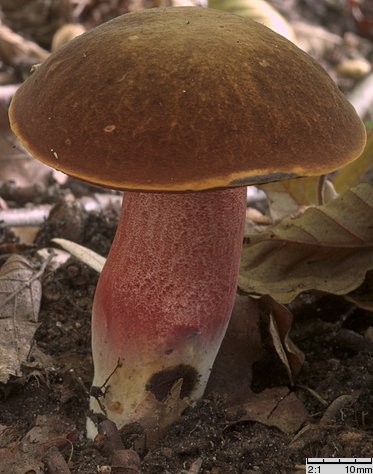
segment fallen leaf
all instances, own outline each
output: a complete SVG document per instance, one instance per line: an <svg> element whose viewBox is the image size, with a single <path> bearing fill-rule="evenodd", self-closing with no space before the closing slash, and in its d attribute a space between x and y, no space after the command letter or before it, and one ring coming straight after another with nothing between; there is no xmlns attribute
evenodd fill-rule
<svg viewBox="0 0 373 474"><path fill-rule="evenodd" d="M42 273L36 271L27 259L19 255L13 255L5 262L0 271L0 382L6 383L11 376L21 376L21 364L26 361L32 344L35 332L38 326L38 319L41 297L41 284L39 278Z"/></svg>
<svg viewBox="0 0 373 474"><path fill-rule="evenodd" d="M302 449L314 442L319 441L327 431L337 429L337 424L335 424L335 419L347 405L350 405L356 401L359 395L358 391L351 395L342 395L338 397L329 404L320 420L316 423L308 423L295 435L289 446L291 449Z"/></svg>
<svg viewBox="0 0 373 474"><path fill-rule="evenodd" d="M337 192L341 193L346 191L352 187L358 185L363 180L364 176L373 165L373 129L368 134L366 146L360 157L341 169L335 177L333 181L334 186Z"/></svg>
<svg viewBox="0 0 373 474"><path fill-rule="evenodd" d="M302 216L295 218L286 218L269 230L258 234L250 234L245 240L242 253L239 286L242 290L253 296L269 295L281 304L290 303L301 291L316 290L339 295L346 295L361 285L367 272L373 268L373 184L363 183L322 206L312 207L306 210Z"/></svg>
<svg viewBox="0 0 373 474"><path fill-rule="evenodd" d="M55 415L40 415L36 417L35 424L22 439L10 443L5 447L0 449L0 457L1 461L0 468L0 474L8 474L12 473L19 474L27 474L31 472L37 474L41 474L45 472L42 460L45 454L52 445L61 448L71 445L76 436L75 427L65 421L61 416Z"/></svg>
<svg viewBox="0 0 373 474"><path fill-rule="evenodd" d="M289 378L290 384L294 386L294 378L300 371L305 359L303 352L298 349L289 336L293 320L293 315L286 307L278 303L269 296L265 296L260 299L260 305L269 314L269 330L274 347L281 361L285 367Z"/></svg>
<svg viewBox="0 0 373 474"><path fill-rule="evenodd" d="M0 448L3 448L14 442L18 441L20 438L18 431L19 426L16 424L13 426L0 425Z"/></svg>
<svg viewBox="0 0 373 474"><path fill-rule="evenodd" d="M246 295L237 294L231 318L225 335L217 356L214 363L205 393L217 393L223 395L229 405L240 403L244 397L245 400L251 392L252 372L252 365L258 360L261 348L261 340L259 326L260 310L258 301L251 298Z"/></svg>
<svg viewBox="0 0 373 474"><path fill-rule="evenodd" d="M324 204L323 192L324 190L325 177L321 176L315 176L313 177L307 177L303 178L286 180L268 183L259 186L266 194L269 205L269 213L274 223L278 222L289 215L295 216L301 213L307 207L311 205L319 205Z"/></svg>
<svg viewBox="0 0 373 474"><path fill-rule="evenodd" d="M358 307L364 310L369 311L373 311L373 271L369 271L366 276L364 283L358 288L345 296L345 299L356 305Z"/></svg>
<svg viewBox="0 0 373 474"><path fill-rule="evenodd" d="M228 418L236 421L254 421L259 422L267 426L275 426L284 433L289 434L296 433L307 419L309 415L302 402L297 397L294 392L285 387L276 387L267 389L258 394L253 393L246 402L228 409L227 414Z"/></svg>
<svg viewBox="0 0 373 474"><path fill-rule="evenodd" d="M76 258L87 265L91 268L100 273L102 270L106 260L105 258L93 251L89 249L74 242L65 239L59 238L55 238L51 240L59 245L67 251Z"/></svg>

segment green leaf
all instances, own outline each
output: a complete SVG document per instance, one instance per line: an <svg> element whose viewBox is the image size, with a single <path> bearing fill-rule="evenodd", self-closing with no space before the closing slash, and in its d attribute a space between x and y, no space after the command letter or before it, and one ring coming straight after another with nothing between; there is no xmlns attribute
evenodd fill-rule
<svg viewBox="0 0 373 474"><path fill-rule="evenodd" d="M363 183L324 205L309 208L302 216L295 218L287 218L263 233L249 235L245 240L241 260L241 267L239 279L239 287L249 294L259 296L268 294L281 304L290 303L301 291L316 290L339 295L345 295L361 285L368 270L373 269L373 186L368 183Z"/></svg>

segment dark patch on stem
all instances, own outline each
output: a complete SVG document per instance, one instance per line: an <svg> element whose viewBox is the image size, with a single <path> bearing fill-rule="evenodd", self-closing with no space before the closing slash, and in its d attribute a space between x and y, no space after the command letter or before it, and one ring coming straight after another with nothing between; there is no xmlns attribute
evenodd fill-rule
<svg viewBox="0 0 373 474"><path fill-rule="evenodd" d="M156 397L158 401L163 401L166 399L175 383L181 378L183 381L180 394L181 399L190 395L194 389L197 383L199 377L197 371L191 366L180 364L180 365L158 372L152 375L146 385L146 389L152 393Z"/></svg>

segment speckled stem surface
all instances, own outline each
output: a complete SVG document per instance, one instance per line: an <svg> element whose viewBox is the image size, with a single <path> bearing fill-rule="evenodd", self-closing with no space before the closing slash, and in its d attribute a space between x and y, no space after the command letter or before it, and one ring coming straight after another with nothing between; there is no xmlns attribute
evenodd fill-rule
<svg viewBox="0 0 373 474"><path fill-rule="evenodd" d="M129 422L146 418L153 409L156 402L164 400L176 380L183 378L181 396L195 400L202 396L215 358L226 330L234 303L242 242L246 204L246 187L224 190L182 194L164 193L144 193L130 192L125 194L121 218L113 245L96 289L93 312L92 333L93 354L95 371L93 387L101 387L111 374L99 403L91 396L91 409L93 413L104 413L120 427ZM93 424L88 421L88 435L93 436Z"/></svg>

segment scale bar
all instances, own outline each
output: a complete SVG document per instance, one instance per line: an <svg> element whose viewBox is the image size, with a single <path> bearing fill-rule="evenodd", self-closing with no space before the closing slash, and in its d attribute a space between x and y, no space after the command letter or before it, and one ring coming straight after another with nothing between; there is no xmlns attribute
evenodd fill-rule
<svg viewBox="0 0 373 474"><path fill-rule="evenodd" d="M315 464L319 465L322 464L349 464L353 465L362 464L368 465L366 464L373 464L373 458L307 458L307 464Z"/></svg>

